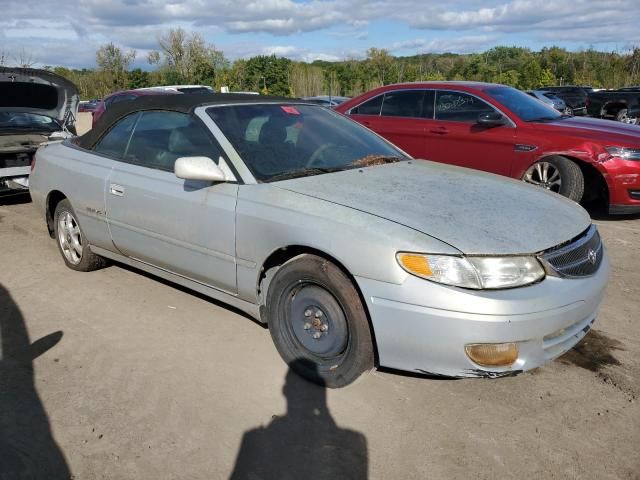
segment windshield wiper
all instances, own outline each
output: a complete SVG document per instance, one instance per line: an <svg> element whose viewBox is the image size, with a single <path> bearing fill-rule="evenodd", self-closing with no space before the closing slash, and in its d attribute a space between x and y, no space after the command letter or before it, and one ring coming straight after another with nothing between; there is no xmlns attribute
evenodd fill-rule
<svg viewBox="0 0 640 480"><path fill-rule="evenodd" d="M316 175L335 172L340 171L348 169L344 167L324 168L318 167L314 167L312 168L296 169L283 172L275 175L268 178L267 181L270 182L288 179L297 178Z"/></svg>

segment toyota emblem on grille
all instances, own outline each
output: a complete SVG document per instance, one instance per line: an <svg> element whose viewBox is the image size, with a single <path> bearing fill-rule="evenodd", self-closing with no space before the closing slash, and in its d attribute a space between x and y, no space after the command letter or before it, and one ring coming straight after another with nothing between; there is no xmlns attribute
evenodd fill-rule
<svg viewBox="0 0 640 480"><path fill-rule="evenodd" d="M597 261L597 254L595 250L590 249L587 254L587 260L593 265L595 265Z"/></svg>

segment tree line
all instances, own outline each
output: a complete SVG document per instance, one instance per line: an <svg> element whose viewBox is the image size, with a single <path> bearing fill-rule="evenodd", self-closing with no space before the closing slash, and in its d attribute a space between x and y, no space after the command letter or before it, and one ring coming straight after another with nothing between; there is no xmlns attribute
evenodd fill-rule
<svg viewBox="0 0 640 480"><path fill-rule="evenodd" d="M522 89L531 89L554 85L588 85L598 88L614 88L640 84L640 46L625 52L603 52L592 49L574 52L555 46L536 51L527 48L499 46L482 53L464 54L447 53L394 57L385 49L370 48L365 59L352 59L336 62L318 61L306 63L272 55L261 55L232 62L222 52L207 42L201 35L178 28L167 31L158 38L158 48L146 57L150 69L131 68L137 57L137 51L126 51L111 43L101 46L96 53L96 69L78 69L50 66L45 67L71 80L79 87L82 98L101 98L113 91L159 85L184 84L210 85L217 90L225 85L232 91L254 91L263 94L298 97L325 94L337 96L354 96L379 86L391 83L431 80L463 80L501 83Z"/></svg>

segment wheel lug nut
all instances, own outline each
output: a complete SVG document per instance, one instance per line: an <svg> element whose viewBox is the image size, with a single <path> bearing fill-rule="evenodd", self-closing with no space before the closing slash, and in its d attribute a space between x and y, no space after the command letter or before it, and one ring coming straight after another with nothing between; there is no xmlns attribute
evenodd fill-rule
<svg viewBox="0 0 640 480"><path fill-rule="evenodd" d="M320 332L316 332L313 334L313 338L315 339L319 339L320 338L322 334Z"/></svg>
<svg viewBox="0 0 640 480"><path fill-rule="evenodd" d="M323 312L319 310L317 312L316 310L315 317L317 318L321 318L323 316Z"/></svg>
<svg viewBox="0 0 640 480"><path fill-rule="evenodd" d="M306 330L309 330L311 328L311 324L307 322L308 323L305 323L303 327L305 331Z"/></svg>
<svg viewBox="0 0 640 480"><path fill-rule="evenodd" d="M304 313L305 317L309 317L312 316L313 312L312 313L311 309L307 309Z"/></svg>
<svg viewBox="0 0 640 480"><path fill-rule="evenodd" d="M319 329L323 332L329 331L328 330L328 325L326 324L322 324L321 328Z"/></svg>

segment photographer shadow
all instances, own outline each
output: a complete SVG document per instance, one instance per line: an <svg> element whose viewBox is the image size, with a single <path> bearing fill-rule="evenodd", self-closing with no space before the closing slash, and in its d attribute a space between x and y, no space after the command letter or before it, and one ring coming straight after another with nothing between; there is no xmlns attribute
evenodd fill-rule
<svg viewBox="0 0 640 480"><path fill-rule="evenodd" d="M307 480L364 479L368 478L368 458L366 437L358 432L341 428L337 426L328 409L326 401L326 390L324 386L312 384L298 376L293 370L297 363L305 364L304 369L310 369L309 363L302 360L296 360L287 372L283 393L287 401L287 413L283 416L273 416L269 425L251 430L244 434L231 478L231 480Z"/></svg>
<svg viewBox="0 0 640 480"><path fill-rule="evenodd" d="M52 435L47 414L35 388L33 360L55 346L63 336L59 330L31 344L23 316L7 290L0 283L0 480L29 480L33 479L68 480L71 475L63 455Z"/></svg>

